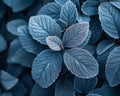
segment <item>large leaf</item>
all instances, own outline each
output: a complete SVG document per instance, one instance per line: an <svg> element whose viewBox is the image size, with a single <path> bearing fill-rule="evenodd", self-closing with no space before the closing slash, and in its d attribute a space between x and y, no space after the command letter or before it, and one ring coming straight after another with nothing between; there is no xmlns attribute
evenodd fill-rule
<svg viewBox="0 0 120 96"><path fill-rule="evenodd" d="M64 34L63 39L63 43L65 47L75 47L80 45L86 38L89 31L89 24L87 23L78 23L76 24L75 24L69 27Z"/></svg>
<svg viewBox="0 0 120 96"><path fill-rule="evenodd" d="M17 83L18 81L19 80L8 73L2 70L0 72L0 81L3 86L6 90L8 90L15 86Z"/></svg>
<svg viewBox="0 0 120 96"><path fill-rule="evenodd" d="M71 25L75 23L76 23L78 15L76 5L75 7L74 3L69 0L69 1L66 2L65 5L62 6L60 14L60 18L65 22L66 22L67 25Z"/></svg>
<svg viewBox="0 0 120 96"><path fill-rule="evenodd" d="M98 7L100 3L98 0L94 0L94 1L89 0L85 2L84 2L81 8L82 12L86 15L90 16L95 15L98 13Z"/></svg>
<svg viewBox="0 0 120 96"><path fill-rule="evenodd" d="M56 36L60 37L61 35L61 31L60 26L55 22L56 21L51 18L51 17L44 15L37 15L39 16L34 16L30 18L29 23L29 27L30 33L34 39L43 44L46 44L46 37L49 36Z"/></svg>
<svg viewBox="0 0 120 96"><path fill-rule="evenodd" d="M9 21L7 24L7 30L12 34L16 36L18 36L17 28L22 25L27 25L27 24L24 20L20 19L16 19L16 20Z"/></svg>
<svg viewBox="0 0 120 96"><path fill-rule="evenodd" d="M107 63L106 66L106 77L108 81L110 86L113 87L119 84L120 84L120 74L119 76L120 72L120 53L119 55L120 51L120 46L115 48L113 48L115 49L111 51L108 57Z"/></svg>
<svg viewBox="0 0 120 96"><path fill-rule="evenodd" d="M27 52L26 51L24 48L20 48L20 49L16 51L16 52L12 58L12 62L15 63L17 63L25 67L31 67L32 65L32 63L34 59L34 58L37 56L31 53Z"/></svg>
<svg viewBox="0 0 120 96"><path fill-rule="evenodd" d="M78 48L72 48L74 49L67 50L64 54L64 62L66 65L69 71L78 77L83 78L91 78L97 75L98 73L98 64L94 57L88 52L86 50Z"/></svg>
<svg viewBox="0 0 120 96"><path fill-rule="evenodd" d="M0 52L4 51L7 47L7 43L3 36L1 34L0 37Z"/></svg>
<svg viewBox="0 0 120 96"><path fill-rule="evenodd" d="M100 19L103 30L111 37L115 39L119 39L120 29L120 25L119 27L120 23L120 18L119 20L120 16L120 10L119 10L110 3L106 2L102 3L101 3L99 7L99 19Z"/></svg>
<svg viewBox="0 0 120 96"><path fill-rule="evenodd" d="M50 50L46 50L44 51L43 51L34 59L32 69L32 75L33 79L37 82L35 83L38 83L41 87L46 88L52 84L57 78L59 75L60 70L61 72L62 57L60 53L59 52L55 52Z"/></svg>
<svg viewBox="0 0 120 96"><path fill-rule="evenodd" d="M31 52L37 54L39 53L44 49L42 45L33 39L31 35L29 33L28 26L27 25L23 25L23 26L18 27L18 33L20 38L19 39L24 49L25 47L26 51Z"/></svg>
<svg viewBox="0 0 120 96"><path fill-rule="evenodd" d="M42 7L38 13L38 15L47 15L53 18L53 19L57 19L56 20L60 18L60 14L61 6L59 4L52 2L53 3L48 3L48 4Z"/></svg>
<svg viewBox="0 0 120 96"><path fill-rule="evenodd" d="M51 49L55 51L60 51L61 50L63 45L62 46L62 41L60 40L61 39L55 36L49 36L46 38L46 42L50 49Z"/></svg>
<svg viewBox="0 0 120 96"><path fill-rule="evenodd" d="M100 42L97 47L97 54L100 55L102 54L110 48L114 46L114 42L113 42L109 40L104 40Z"/></svg>
<svg viewBox="0 0 120 96"><path fill-rule="evenodd" d="M75 96L75 93L73 84L68 80L61 80L57 81L55 89L55 96Z"/></svg>
<svg viewBox="0 0 120 96"><path fill-rule="evenodd" d="M74 87L77 92L85 94L89 93L90 91L94 89L97 84L97 77L92 78L88 79L83 79L76 77L75 78L74 83Z"/></svg>

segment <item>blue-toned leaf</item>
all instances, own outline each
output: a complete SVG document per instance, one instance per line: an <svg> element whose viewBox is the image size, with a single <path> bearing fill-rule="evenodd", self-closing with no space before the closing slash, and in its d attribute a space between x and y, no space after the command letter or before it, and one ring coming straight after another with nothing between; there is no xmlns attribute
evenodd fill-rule
<svg viewBox="0 0 120 96"><path fill-rule="evenodd" d="M24 49L25 47L26 51L31 52L37 54L39 53L44 49L42 45L33 39L31 35L29 33L28 26L27 25L23 25L23 26L18 27L18 33L20 38L19 39Z"/></svg>
<svg viewBox="0 0 120 96"><path fill-rule="evenodd" d="M46 42L50 49L54 50L55 51L60 51L61 50L63 45L62 46L62 41L60 40L61 39L56 36L49 36L46 38Z"/></svg>
<svg viewBox="0 0 120 96"><path fill-rule="evenodd" d="M1 34L0 37L0 52L4 51L7 47L7 43L3 36Z"/></svg>
<svg viewBox="0 0 120 96"><path fill-rule="evenodd" d="M19 65L15 64L8 64L7 68L7 72L16 77L18 77L23 71L23 67Z"/></svg>
<svg viewBox="0 0 120 96"><path fill-rule="evenodd" d="M31 92L31 95L29 96L54 96L53 92L54 94L54 91L53 86L51 86L47 88L42 88L37 84L35 84Z"/></svg>
<svg viewBox="0 0 120 96"><path fill-rule="evenodd" d="M60 14L61 6L59 4L52 2L53 3L48 3L48 4L42 7L38 13L38 15L46 15L52 17L52 18L57 20L58 19L60 18Z"/></svg>
<svg viewBox="0 0 120 96"><path fill-rule="evenodd" d="M32 69L32 75L33 79L37 82L35 83L38 83L41 87L46 88L52 84L57 78L59 75L60 70L61 72L62 57L60 53L59 52L55 52L50 50L46 50L44 51L43 51L34 59Z"/></svg>
<svg viewBox="0 0 120 96"><path fill-rule="evenodd" d="M119 39L120 28L119 24L120 26L120 18L119 20L120 16L120 10L119 10L110 3L108 2L103 2L105 3L101 3L99 7L99 19L100 19L103 30L111 37L115 39Z"/></svg>
<svg viewBox="0 0 120 96"><path fill-rule="evenodd" d="M13 63L12 60L12 58L15 54L17 50L20 50L18 49L22 47L18 38L17 39L13 40L10 45L10 48L9 48L7 62L9 63Z"/></svg>
<svg viewBox="0 0 120 96"><path fill-rule="evenodd" d="M120 53L119 55L120 51L120 46L115 48L113 48L115 49L111 51L108 57L106 67L106 77L108 82L111 87L113 87L119 84L120 84L120 74L119 76L120 72Z"/></svg>
<svg viewBox="0 0 120 96"><path fill-rule="evenodd" d="M26 96L27 91L26 87L22 84L21 83L17 83L17 85L13 87L10 91L12 92L13 96Z"/></svg>
<svg viewBox="0 0 120 96"><path fill-rule="evenodd" d="M96 46L94 45L89 45L89 44L82 49L84 49L91 53L93 55L96 51Z"/></svg>
<svg viewBox="0 0 120 96"><path fill-rule="evenodd" d="M34 1L35 0L14 0L12 6L13 13L14 12L16 12L21 11L29 7Z"/></svg>
<svg viewBox="0 0 120 96"><path fill-rule="evenodd" d="M55 96L75 96L74 86L73 86L72 82L71 82L68 80L61 80L57 81L55 89Z"/></svg>
<svg viewBox="0 0 120 96"><path fill-rule="evenodd" d="M90 16L98 14L98 7L100 3L98 0L94 0L94 1L89 0L85 2L84 2L81 8L82 12L86 15Z"/></svg>
<svg viewBox="0 0 120 96"><path fill-rule="evenodd" d="M9 21L7 24L7 30L12 34L16 36L18 36L17 28L22 25L27 25L27 24L24 20L20 19L16 19L16 20Z"/></svg>
<svg viewBox="0 0 120 96"><path fill-rule="evenodd" d="M48 16L44 15L37 15L39 16L34 16L30 18L29 23L29 27L30 33L34 39L43 44L46 44L46 37L49 36L56 36L60 37L61 35L61 29L59 25L55 22L55 20Z"/></svg>
<svg viewBox="0 0 120 96"><path fill-rule="evenodd" d="M90 17L85 15L78 15L77 21L80 23L83 22L89 22L90 21Z"/></svg>
<svg viewBox="0 0 120 96"><path fill-rule="evenodd" d="M13 2L13 0L2 0L7 6L11 7Z"/></svg>
<svg viewBox="0 0 120 96"><path fill-rule="evenodd" d="M92 78L88 79L83 79L76 77L75 76L74 83L74 87L77 92L85 94L89 93L90 91L94 89L97 84L98 79L97 78L97 77Z"/></svg>
<svg viewBox="0 0 120 96"><path fill-rule="evenodd" d="M20 48L20 49L16 51L16 52L12 58L12 62L15 63L17 63L25 67L31 67L32 65L32 63L34 59L34 58L37 56L31 53L27 52L26 51L24 48Z"/></svg>
<svg viewBox="0 0 120 96"><path fill-rule="evenodd" d="M74 2L73 4L70 0L66 2L65 5L62 6L60 14L60 19L62 19L65 23L66 21L66 23L68 26L76 23L78 16L77 9L75 5L74 6Z"/></svg>
<svg viewBox="0 0 120 96"><path fill-rule="evenodd" d="M98 17L99 16L92 16L90 22L90 28L91 34L90 43L93 44L97 42L100 38L102 35L102 30L103 32L100 21Z"/></svg>
<svg viewBox="0 0 120 96"><path fill-rule="evenodd" d="M18 81L19 80L8 73L2 70L1 69L0 80L0 81L3 86L6 90L8 90L15 86L17 83Z"/></svg>
<svg viewBox="0 0 120 96"><path fill-rule="evenodd" d="M69 0L55 0L55 2L61 5L63 5Z"/></svg>
<svg viewBox="0 0 120 96"><path fill-rule="evenodd" d="M87 35L85 40L77 47L82 48L84 48L88 43L90 39L91 35L91 31L89 31Z"/></svg>
<svg viewBox="0 0 120 96"><path fill-rule="evenodd" d="M100 96L102 95L91 93L86 96Z"/></svg>
<svg viewBox="0 0 120 96"><path fill-rule="evenodd" d="M0 96L13 96L12 93L11 93L5 92L7 93L0 94Z"/></svg>
<svg viewBox="0 0 120 96"><path fill-rule="evenodd" d="M108 85L109 84L105 84L100 88L98 88L90 92L93 94L94 92L94 94L98 94L102 96L119 96L120 94L119 88L113 88Z"/></svg>
<svg viewBox="0 0 120 96"><path fill-rule="evenodd" d="M110 48L114 46L114 42L113 42L109 40L104 40L100 42L97 47L97 54L100 55L102 54Z"/></svg>
<svg viewBox="0 0 120 96"><path fill-rule="evenodd" d="M119 9L120 9L120 2L118 1L119 2L116 1L112 1L114 2L110 2L110 3Z"/></svg>
<svg viewBox="0 0 120 96"><path fill-rule="evenodd" d="M79 23L75 24L69 27L64 34L63 39L63 43L65 47L76 47L80 45L85 39L87 36L89 29L89 24L87 23Z"/></svg>
<svg viewBox="0 0 120 96"><path fill-rule="evenodd" d="M78 48L72 48L74 49L67 50L64 54L64 62L66 65L69 71L78 77L83 78L91 78L97 75L98 73L98 64L94 57L88 52L86 50Z"/></svg>

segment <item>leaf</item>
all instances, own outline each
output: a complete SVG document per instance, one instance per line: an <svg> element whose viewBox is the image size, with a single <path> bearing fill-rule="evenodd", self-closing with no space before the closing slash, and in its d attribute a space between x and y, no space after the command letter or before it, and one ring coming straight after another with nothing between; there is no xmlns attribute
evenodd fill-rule
<svg viewBox="0 0 120 96"><path fill-rule="evenodd" d="M110 3L119 9L120 9L120 2L118 1L119 2L115 1L117 2L114 1L112 2L110 2Z"/></svg>
<svg viewBox="0 0 120 96"><path fill-rule="evenodd" d="M55 36L49 36L46 38L46 42L50 49L51 49L55 51L60 51L61 50L63 45L62 46L62 41L60 40L61 39Z"/></svg>
<svg viewBox="0 0 120 96"><path fill-rule="evenodd" d="M20 19L15 19L17 20L12 20L7 23L7 30L13 35L18 36L17 28L22 25L27 25L27 24L24 20Z"/></svg>
<svg viewBox="0 0 120 96"><path fill-rule="evenodd" d="M74 2L73 4L70 0L66 2L65 5L62 6L60 14L60 19L62 19L65 23L66 21L66 23L68 26L76 23L78 16L77 9L75 5L74 6Z"/></svg>
<svg viewBox="0 0 120 96"><path fill-rule="evenodd" d="M61 5L63 5L69 0L55 0L55 2Z"/></svg>
<svg viewBox="0 0 120 96"><path fill-rule="evenodd" d="M91 53L93 56L96 51L96 46L95 45L91 45L89 44L82 49L84 49Z"/></svg>
<svg viewBox="0 0 120 96"><path fill-rule="evenodd" d="M63 43L65 47L76 47L80 45L85 39L87 36L89 29L89 24L87 23L79 23L75 24L69 27L64 34L63 39Z"/></svg>
<svg viewBox="0 0 120 96"><path fill-rule="evenodd" d="M18 27L18 31L19 39L24 49L25 47L26 51L37 54L39 53L44 49L42 45L33 39L29 32L28 27L27 25L23 25L23 26Z"/></svg>
<svg viewBox="0 0 120 96"><path fill-rule="evenodd" d="M86 95L89 96L100 96L102 95L96 94L91 93L91 94Z"/></svg>
<svg viewBox="0 0 120 96"><path fill-rule="evenodd" d="M114 46L114 42L113 42L109 40L104 40L100 42L97 47L97 54L100 55L102 54L110 48Z"/></svg>
<svg viewBox="0 0 120 96"><path fill-rule="evenodd" d="M1 34L0 37L0 52L4 51L7 47L7 43L3 36Z"/></svg>
<svg viewBox="0 0 120 96"><path fill-rule="evenodd" d="M75 76L74 83L74 87L76 91L80 93L87 94L92 90L94 89L97 84L98 79L97 78L97 77L92 78L88 79L83 79L76 77ZM88 96L89 96L89 95L88 94Z"/></svg>
<svg viewBox="0 0 120 96"><path fill-rule="evenodd" d="M25 67L31 67L34 59L34 58L37 56L31 53L25 52L27 51L23 48L19 48L21 49L17 50L15 54L13 55L12 60L13 63L17 63ZM21 58L22 58L22 59L21 60Z"/></svg>
<svg viewBox="0 0 120 96"><path fill-rule="evenodd" d="M13 96L26 96L27 91L26 87L22 84L21 83L17 83L17 85L13 87L10 91L12 92Z"/></svg>
<svg viewBox="0 0 120 96"><path fill-rule="evenodd" d="M35 83L38 83L41 87L46 88L52 84L54 81L55 83L55 81L59 75L60 70L61 72L62 57L60 53L59 52L55 52L50 50L46 50L44 51L43 51L34 59L32 69L32 75L33 79L37 82Z"/></svg>
<svg viewBox="0 0 120 96"><path fill-rule="evenodd" d="M54 91L53 86L51 86L47 88L42 88L37 84L35 84L31 92L31 95L29 96L40 96L38 95L43 96L54 96L54 93L53 95Z"/></svg>
<svg viewBox="0 0 120 96"><path fill-rule="evenodd" d="M60 14L61 6L59 4L52 2L53 3L49 3L41 8L37 15L45 15L49 16L54 19L56 20L60 18Z"/></svg>
<svg viewBox="0 0 120 96"><path fill-rule="evenodd" d="M84 14L89 16L96 15L98 12L98 7L100 3L98 0L95 0L91 2L91 0L87 0L89 1L84 2L81 8L81 10Z"/></svg>
<svg viewBox="0 0 120 96"><path fill-rule="evenodd" d="M17 83L18 81L19 80L8 73L2 70L0 72L1 72L0 77L0 81L3 86L6 90L8 90L15 86Z"/></svg>
<svg viewBox="0 0 120 96"><path fill-rule="evenodd" d="M119 20L120 16L120 11L115 7L109 3L107 2L103 2L105 3L101 3L99 7L99 19L100 19L103 30L111 37L115 39L119 39L120 27L119 28L120 22L120 18Z"/></svg>
<svg viewBox="0 0 120 96"><path fill-rule="evenodd" d="M91 33L90 44L94 44L95 43L99 40L102 35L103 30L102 29L101 23L98 17L98 14L97 16L93 16L89 19L91 19L89 25L90 23L90 29Z"/></svg>
<svg viewBox="0 0 120 96"><path fill-rule="evenodd" d="M82 14L80 16L79 14L77 20L79 23L84 22L89 22L90 21L90 17Z"/></svg>
<svg viewBox="0 0 120 96"><path fill-rule="evenodd" d="M55 89L55 96L75 96L75 93L73 84L68 80L61 80L57 81Z"/></svg>
<svg viewBox="0 0 120 96"><path fill-rule="evenodd" d="M78 77L83 78L91 78L97 75L98 73L98 64L96 60L90 53L83 49L77 48L72 48L74 49L67 50L64 54L64 63L65 63L67 67L70 72Z"/></svg>
<svg viewBox="0 0 120 96"><path fill-rule="evenodd" d="M24 68L22 66L15 64L8 64L7 68L7 72L16 77L17 77L23 72Z"/></svg>
<svg viewBox="0 0 120 96"><path fill-rule="evenodd" d="M12 96L12 94L7 92L6 93L0 94L0 96Z"/></svg>
<svg viewBox="0 0 120 96"><path fill-rule="evenodd" d="M111 87L118 86L116 85L120 84L120 74L119 76L120 72L120 53L119 55L120 51L120 46L115 48L113 48L115 49L111 51L108 57L106 65L106 77L108 82Z"/></svg>
<svg viewBox="0 0 120 96"><path fill-rule="evenodd" d="M40 15L36 16L32 16L29 21L29 26L30 34L32 35L33 39L34 39L43 44L46 44L46 37L49 36L55 36L60 37L61 35L61 29L59 25L55 22L56 21L51 18L51 17L44 15Z"/></svg>
<svg viewBox="0 0 120 96"><path fill-rule="evenodd" d="M17 50L20 50L18 49L22 47L18 38L14 40L10 43L10 48L9 48L7 62L9 63L13 63L12 60L12 58L15 54Z"/></svg>

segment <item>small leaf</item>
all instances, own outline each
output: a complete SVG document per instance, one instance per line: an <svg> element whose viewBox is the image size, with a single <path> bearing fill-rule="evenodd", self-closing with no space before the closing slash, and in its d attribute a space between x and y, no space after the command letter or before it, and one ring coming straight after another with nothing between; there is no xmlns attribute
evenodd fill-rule
<svg viewBox="0 0 120 96"><path fill-rule="evenodd" d="M84 2L81 8L82 12L86 15L90 16L95 15L98 13L98 7L100 3L99 0L95 0L93 1L89 0L85 2Z"/></svg>
<svg viewBox="0 0 120 96"><path fill-rule="evenodd" d="M62 57L60 53L59 52L55 52L50 50L46 50L44 51L43 51L34 59L32 69L32 75L33 79L37 82L35 83L38 83L41 87L46 88L52 84L54 81L55 83L55 81L59 75L60 70L61 72Z"/></svg>
<svg viewBox="0 0 120 96"><path fill-rule="evenodd" d="M26 51L31 52L37 54L39 53L44 49L42 45L33 39L29 32L28 27L27 25L23 25L23 26L18 27L18 33L20 38L19 39L24 49L25 47Z"/></svg>
<svg viewBox="0 0 120 96"><path fill-rule="evenodd" d="M62 41L60 40L61 39L55 36L49 36L46 38L46 42L50 49L54 50L55 51L59 51L63 48L60 47L63 46L62 43Z"/></svg>
<svg viewBox="0 0 120 96"><path fill-rule="evenodd" d="M32 63L36 55L35 55L31 53L25 52L27 51L23 48L20 48L20 49L16 51L16 52L12 58L12 62L15 63L17 63L25 67L31 67L32 65ZM21 58L22 58L22 59L21 60Z"/></svg>
<svg viewBox="0 0 120 96"><path fill-rule="evenodd" d="M65 47L76 47L80 45L86 38L89 31L89 24L87 23L78 23L76 24L75 24L69 27L64 34L63 39L63 43Z"/></svg>
<svg viewBox="0 0 120 96"><path fill-rule="evenodd" d="M69 0L69 1L66 2L65 5L62 6L60 14L60 19L62 19L65 23L66 21L66 23L68 26L76 23L78 15L76 5L75 7L74 3Z"/></svg>
<svg viewBox="0 0 120 96"><path fill-rule="evenodd" d="M100 42L97 47L97 54L100 55L102 54L110 48L114 46L114 42L113 42L109 40L104 40Z"/></svg>
<svg viewBox="0 0 120 96"><path fill-rule="evenodd" d="M27 25L27 24L24 20L20 19L16 19L16 20L9 21L7 24L7 30L12 34L16 36L18 36L17 30L17 26L18 27L22 25Z"/></svg>
<svg viewBox="0 0 120 96"><path fill-rule="evenodd" d="M55 89L55 96L75 96L75 93L73 84L68 80L61 80L57 81Z"/></svg>
<svg viewBox="0 0 120 96"><path fill-rule="evenodd" d="M60 37L61 35L61 29L59 25L55 22L55 20L48 16L44 15L39 15L37 16L32 16L29 21L29 26L30 34L32 35L33 39L34 39L43 44L46 44L46 37L49 36L55 36Z"/></svg>
<svg viewBox="0 0 120 96"><path fill-rule="evenodd" d="M63 5L69 0L55 0L55 2L61 5Z"/></svg>
<svg viewBox="0 0 120 96"><path fill-rule="evenodd" d="M120 46L115 48L113 48L115 49L111 51L108 57L106 67L106 77L108 82L111 87L118 86L116 85L120 84L120 74L119 76L120 72L120 53L119 55L120 51Z"/></svg>
<svg viewBox="0 0 120 96"><path fill-rule="evenodd" d="M101 3L99 7L99 19L100 19L103 30L111 37L115 39L119 39L120 29L120 25L119 27L120 23L120 18L119 20L120 16L120 10L119 10L110 3L108 2L103 2L105 3Z"/></svg>
<svg viewBox="0 0 120 96"><path fill-rule="evenodd" d="M15 86L17 83L18 81L19 80L8 73L2 70L0 72L1 72L0 77L0 81L3 86L6 90L8 90Z"/></svg>
<svg viewBox="0 0 120 96"><path fill-rule="evenodd" d="M76 91L80 93L87 94L92 90L94 89L97 84L97 79L98 81L97 77L92 78L88 79L83 79L76 77L75 78L74 83L74 87Z"/></svg>
<svg viewBox="0 0 120 96"><path fill-rule="evenodd" d="M97 75L98 73L98 64L96 60L90 53L83 49L77 48L72 48L74 49L67 50L64 54L64 63L65 63L67 67L70 72L78 77L83 78L91 78Z"/></svg>
<svg viewBox="0 0 120 96"><path fill-rule="evenodd" d="M53 3L48 3L48 4L42 7L38 13L38 15L45 15L49 16L54 19L56 19L56 20L60 18L60 14L61 6L59 4L52 2Z"/></svg>
<svg viewBox="0 0 120 96"><path fill-rule="evenodd" d="M4 51L7 47L7 43L3 36L1 34L0 37L0 52Z"/></svg>
<svg viewBox="0 0 120 96"><path fill-rule="evenodd" d="M78 16L77 20L79 23L84 22L89 22L90 21L90 17L85 15L82 15L82 14Z"/></svg>

